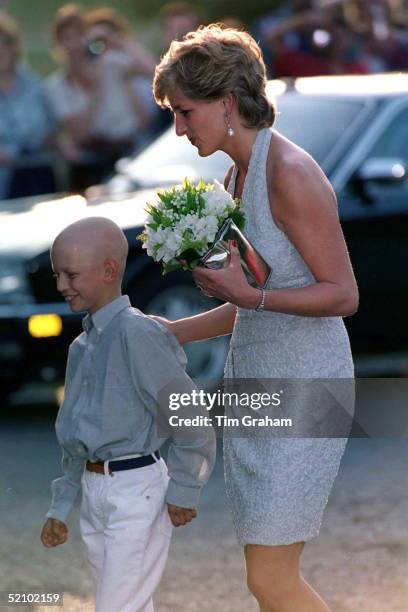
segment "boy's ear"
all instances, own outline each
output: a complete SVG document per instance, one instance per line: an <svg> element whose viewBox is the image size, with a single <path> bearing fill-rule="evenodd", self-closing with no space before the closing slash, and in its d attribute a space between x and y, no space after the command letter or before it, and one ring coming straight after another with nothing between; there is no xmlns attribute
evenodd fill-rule
<svg viewBox="0 0 408 612"><path fill-rule="evenodd" d="M105 281L109 283L116 281L119 271L119 263L114 259L106 259L104 265L104 273Z"/></svg>

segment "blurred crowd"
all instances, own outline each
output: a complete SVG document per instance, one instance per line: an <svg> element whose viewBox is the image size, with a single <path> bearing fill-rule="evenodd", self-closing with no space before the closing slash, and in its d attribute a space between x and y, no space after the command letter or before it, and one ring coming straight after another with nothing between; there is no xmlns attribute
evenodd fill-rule
<svg viewBox="0 0 408 612"><path fill-rule="evenodd" d="M276 11L264 16L255 24L254 33L261 43L271 77L277 78L349 73L360 74L408 70L408 0L293 0L280 11Z"/></svg>
<svg viewBox="0 0 408 612"><path fill-rule="evenodd" d="M56 70L43 80L23 62L22 34L18 23L4 11L0 11L0 199L53 192L63 185L76 192L102 180L111 173L116 159L137 153L170 123L170 114L158 108L152 97L151 86L155 66L159 58L138 40L130 23L113 7L85 9L76 4L66 4L59 9L53 19L50 37L50 52L56 64ZM398 71L408 70L408 0L294 0L263 16L250 26L231 16L220 15L218 20L228 27L248 28L261 45L270 78L288 78L328 74ZM187 2L170 2L161 9L160 18L162 53L167 49L172 40L179 39L206 21L205 15Z"/></svg>

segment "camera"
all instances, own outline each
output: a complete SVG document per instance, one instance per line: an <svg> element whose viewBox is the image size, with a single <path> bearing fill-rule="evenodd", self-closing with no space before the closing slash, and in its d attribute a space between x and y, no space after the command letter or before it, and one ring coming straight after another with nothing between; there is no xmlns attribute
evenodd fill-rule
<svg viewBox="0 0 408 612"><path fill-rule="evenodd" d="M106 41L102 38L91 38L86 41L85 46L86 51L89 57L96 58L102 55L106 51L107 45Z"/></svg>

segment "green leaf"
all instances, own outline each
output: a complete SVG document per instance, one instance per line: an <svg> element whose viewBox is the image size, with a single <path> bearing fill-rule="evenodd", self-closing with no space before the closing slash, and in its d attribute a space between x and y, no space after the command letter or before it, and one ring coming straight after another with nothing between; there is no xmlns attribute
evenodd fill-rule
<svg viewBox="0 0 408 612"><path fill-rule="evenodd" d="M180 259L184 259L188 262L192 260L199 259L200 259L200 256L196 249L192 248L187 248L179 255Z"/></svg>
<svg viewBox="0 0 408 612"><path fill-rule="evenodd" d="M235 224L240 230L243 230L245 226L245 218L243 214L239 212L231 212L229 216Z"/></svg>
<svg viewBox="0 0 408 612"><path fill-rule="evenodd" d="M181 263L174 259L168 262L163 264L163 275L181 268L183 267Z"/></svg>

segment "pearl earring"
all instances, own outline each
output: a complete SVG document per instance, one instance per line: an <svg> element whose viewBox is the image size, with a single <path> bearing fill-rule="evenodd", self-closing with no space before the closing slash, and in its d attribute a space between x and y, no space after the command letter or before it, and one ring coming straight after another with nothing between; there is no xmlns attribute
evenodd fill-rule
<svg viewBox="0 0 408 612"><path fill-rule="evenodd" d="M224 115L227 128L227 134L229 137L233 137L235 135L235 131L231 125L230 120L230 115L229 117L226 111L224 114Z"/></svg>
<svg viewBox="0 0 408 612"><path fill-rule="evenodd" d="M228 124L227 133L229 137L233 137L235 135L235 131L230 124L229 122Z"/></svg>

